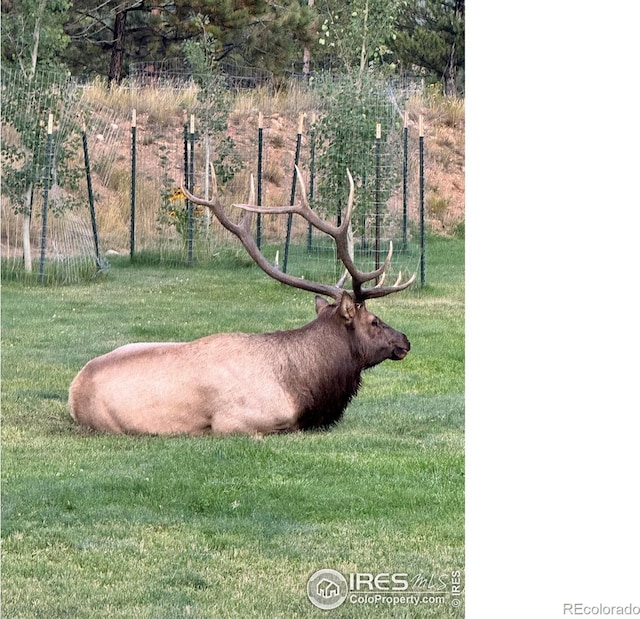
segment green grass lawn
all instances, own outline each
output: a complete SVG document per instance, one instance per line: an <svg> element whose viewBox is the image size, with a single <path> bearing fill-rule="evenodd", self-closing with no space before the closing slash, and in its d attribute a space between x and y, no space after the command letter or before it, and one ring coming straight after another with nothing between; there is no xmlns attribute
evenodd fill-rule
<svg viewBox="0 0 640 619"><path fill-rule="evenodd" d="M103 280L72 286L42 286L5 282L2 295L2 614L13 619L41 617L153 618L194 617L464 617L451 592L452 572L464 570L464 241L433 239L429 243L428 289L409 291L368 303L368 308L408 335L413 349L403 362L383 364L364 374L363 388L332 431L267 437L259 441L244 437L218 438L109 436L77 428L65 408L69 382L88 359L131 341L189 340L217 331L265 331L298 327L314 317L313 295L281 286L241 260L220 259L218 264L188 268L115 264ZM445 602L415 606L346 602L333 612L316 609L306 597L307 578L319 568L332 568L346 575L358 573L403 573L422 592L445 596Z"/></svg>

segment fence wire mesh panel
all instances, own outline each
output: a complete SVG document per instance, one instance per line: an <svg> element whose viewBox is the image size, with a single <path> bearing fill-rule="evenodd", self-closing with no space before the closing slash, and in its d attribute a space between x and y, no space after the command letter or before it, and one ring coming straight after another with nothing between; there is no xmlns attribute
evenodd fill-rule
<svg viewBox="0 0 640 619"><path fill-rule="evenodd" d="M418 271L421 252L419 205L426 202L429 229L450 231L463 224L464 209L452 210L438 171L451 145L447 128L463 121L463 112L437 107L420 86L365 79L356 84L341 76L317 75L309 80L293 79L276 89L268 76L229 66L215 75L194 76L187 67L158 63L134 68L129 84L110 88L98 81L82 85L62 76L38 74L28 83L20 74L2 71L2 276L32 277L44 240L47 281L77 281L105 271L112 256L129 256L133 232L136 258L178 264L213 263L225 251L245 256L237 239L225 231L206 208L190 207L181 190L183 184L199 197L219 198L231 212L234 203L246 203L252 176L259 189L258 203L269 207L301 202L303 187L312 208L323 218L338 225L344 216L349 194L347 168L354 178L353 250L359 267L371 270L384 261L391 241L395 251L388 278ZM300 216L255 215L254 229L266 258L293 274L331 283L342 274L331 240L314 230ZM433 149L426 153L426 170L420 170L419 127L423 114ZM50 211L45 236L41 235L45 194ZM51 152L47 153L47 114L53 117ZM209 170L214 165L219 191L215 197ZM462 145L458 145L458 156L450 165L463 167ZM303 184L295 177L295 164L301 169ZM420 174L426 174L426 186L421 189Z"/></svg>
<svg viewBox="0 0 640 619"><path fill-rule="evenodd" d="M68 282L77 281L95 273L98 259L95 252L89 211L86 207L86 189L83 185L84 169L80 122L83 108L82 93L68 77L40 72L28 80L19 72L2 70L2 183L1 228L3 276L17 277L30 276L38 270L38 258L41 257L41 279Z"/></svg>

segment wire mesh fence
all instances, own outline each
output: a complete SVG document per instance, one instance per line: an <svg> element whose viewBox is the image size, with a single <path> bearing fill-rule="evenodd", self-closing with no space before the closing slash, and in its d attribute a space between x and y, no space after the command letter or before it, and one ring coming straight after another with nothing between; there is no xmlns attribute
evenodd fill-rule
<svg viewBox="0 0 640 619"><path fill-rule="evenodd" d="M190 85L195 83L194 70L185 58L170 58L158 61L131 63L129 72L131 83L142 87L173 86L177 87ZM260 68L243 66L231 61L225 61L218 62L218 71L224 75L227 87L237 92L242 90L268 86L273 83L274 76L270 71Z"/></svg>
<svg viewBox="0 0 640 619"><path fill-rule="evenodd" d="M135 67L128 85L109 89L98 83L82 85L62 76L38 74L28 84L20 74L3 70L2 215L1 231L3 275L16 278L41 276L41 281L78 281L106 270L111 254L186 264L213 260L223 251L239 251L239 243L204 210L189 204L179 188L184 182L196 196L220 199L231 213L234 203L246 202L252 176L257 184L259 205L288 205L302 200L304 190L311 206L322 217L338 225L344 214L349 192L347 169L353 174L355 210L352 220L355 259L363 269L373 268L385 258L391 240L395 250L392 270L417 271L424 256L424 165L419 166L421 145L415 121L407 123L406 103L407 89L379 82L356 85L336 76L316 76L311 80L290 82L285 97L270 86L268 76L228 68L213 80L198 80L182 67L150 65ZM312 229L302 218L264 214L255 217L254 232L266 257L287 271L322 281L334 281L341 275L332 242ZM213 165L219 181L218 195L213 196L209 169ZM50 113L53 119L48 156L46 128ZM49 213L46 233L42 233L46 199ZM302 172L302 184L294 173L296 164ZM43 255L42 274L37 259Z"/></svg>

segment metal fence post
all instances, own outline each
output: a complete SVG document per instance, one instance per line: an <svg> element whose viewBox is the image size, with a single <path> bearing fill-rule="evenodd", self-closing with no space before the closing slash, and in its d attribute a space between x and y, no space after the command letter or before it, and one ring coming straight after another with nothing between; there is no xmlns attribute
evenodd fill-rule
<svg viewBox="0 0 640 619"><path fill-rule="evenodd" d="M294 166L290 199L290 205L293 206L295 202L295 197L297 181L297 168L299 164L301 145L304 116L301 112L299 118L296 147L294 162ZM287 269L290 243L291 237L291 232L293 215L289 212L287 219L287 225L285 247L283 263L283 272L287 274Z"/></svg>
<svg viewBox="0 0 640 619"><path fill-rule="evenodd" d="M258 119L258 150L257 173L257 205L261 207L262 203L263 160L263 116L262 112L259 112ZM262 213L257 213L256 242L258 249L261 249L262 231Z"/></svg>
<svg viewBox="0 0 640 619"><path fill-rule="evenodd" d="M380 269L380 241L382 217L381 208L381 124L377 122L376 127L375 154L375 220L374 229L375 237L374 241L375 269Z"/></svg>
<svg viewBox="0 0 640 619"><path fill-rule="evenodd" d="M421 286L424 287L426 282L426 240L425 217L425 177L424 144L424 137L423 116L419 116L419 172L420 176L419 181L420 205L420 276Z"/></svg>
<svg viewBox="0 0 640 619"><path fill-rule="evenodd" d="M99 253L99 245L97 225L91 174L90 160L89 155L87 135L85 125L82 132L82 139L87 187L90 214L95 252L95 261L99 271L101 267Z"/></svg>
<svg viewBox="0 0 640 619"><path fill-rule="evenodd" d="M409 190L408 167L409 160L408 153L408 113L405 112L404 118L403 135L403 188L402 211L402 248L406 250L408 238L408 196Z"/></svg>
<svg viewBox="0 0 640 619"><path fill-rule="evenodd" d="M189 145L190 149L188 165L188 176L187 185L190 192L194 193L194 177L195 173L194 166L195 138L195 116L191 113L189 127ZM187 256L188 266L193 266L194 262L194 255L193 251L195 222L194 217L194 209L192 201L187 201Z"/></svg>
<svg viewBox="0 0 640 619"><path fill-rule="evenodd" d="M315 181L316 171L315 167L316 163L316 114L312 112L310 130L310 171L309 194L309 202L313 205L315 194ZM307 251L311 253L313 241L313 227L310 223L308 226L307 241Z"/></svg>
<svg viewBox="0 0 640 619"><path fill-rule="evenodd" d="M136 201L136 135L137 131L136 120L136 111L134 107L132 111L131 132L131 188L130 195L131 199L130 230L130 258L133 262L135 253L135 233Z"/></svg>

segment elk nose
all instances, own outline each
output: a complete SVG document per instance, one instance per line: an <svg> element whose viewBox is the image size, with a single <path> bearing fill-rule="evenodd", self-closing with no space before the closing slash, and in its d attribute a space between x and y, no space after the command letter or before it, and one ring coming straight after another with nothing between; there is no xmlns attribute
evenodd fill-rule
<svg viewBox="0 0 640 619"><path fill-rule="evenodd" d="M407 337L402 333L402 343L394 348L393 353L391 359L394 360L402 360L407 355L410 350L411 346L409 341Z"/></svg>
<svg viewBox="0 0 640 619"><path fill-rule="evenodd" d="M411 348L410 342L409 341L406 335L402 333L400 333L401 339L400 337L401 341L400 347L405 349L408 353Z"/></svg>

